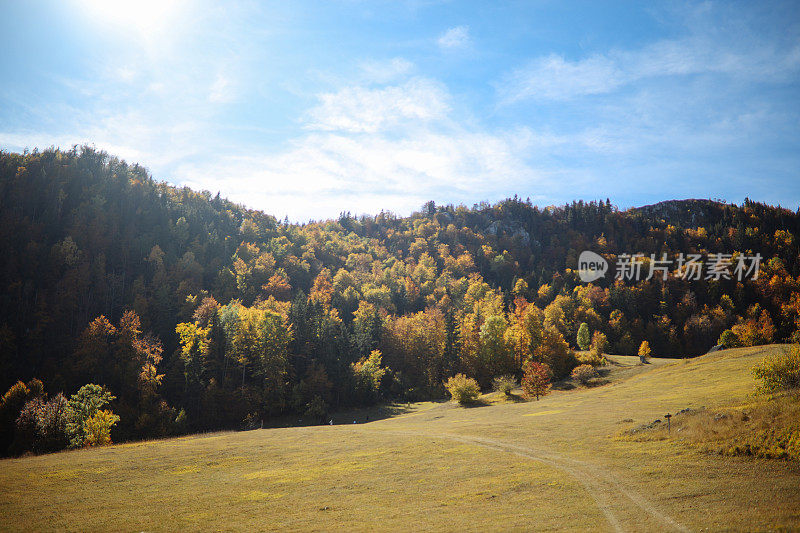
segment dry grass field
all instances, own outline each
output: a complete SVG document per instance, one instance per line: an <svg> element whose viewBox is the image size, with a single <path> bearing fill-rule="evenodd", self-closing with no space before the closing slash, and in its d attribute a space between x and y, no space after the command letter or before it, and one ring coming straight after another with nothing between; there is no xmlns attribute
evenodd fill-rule
<svg viewBox="0 0 800 533"><path fill-rule="evenodd" d="M657 359L648 365L637 365L638 358L614 356L610 371L596 387L555 390L539 401L521 402L495 393L484 396L480 406L463 408L450 403L426 402L396 409L400 414L376 420L384 410L362 411L337 417L338 425L217 433L0 461L0 530L145 531L204 530L510 530L689 531L710 530L763 531L800 529L800 464L792 461L723 456L672 436L643 439L628 438L625 431L679 410L743 405L751 401L755 385L749 369L778 346L725 350L686 361Z"/></svg>

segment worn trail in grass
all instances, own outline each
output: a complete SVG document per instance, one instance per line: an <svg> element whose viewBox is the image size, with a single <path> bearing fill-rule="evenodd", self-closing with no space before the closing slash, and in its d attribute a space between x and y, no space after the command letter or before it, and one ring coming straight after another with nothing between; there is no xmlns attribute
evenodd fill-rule
<svg viewBox="0 0 800 533"><path fill-rule="evenodd" d="M776 347L723 351L689 361L655 360L653 365L637 366L634 358L616 357L606 386L555 392L537 402L509 402L495 394L484 397L486 406L463 409L447 402L410 405L407 414L366 423L214 434L0 461L0 529L135 530L211 529L394 530L400 529L677 531L702 529L763 530L800 527L800 467L795 463L719 457L669 440L636 442L618 437L622 430L688 407L727 405L745 401L754 388L749 368Z"/></svg>

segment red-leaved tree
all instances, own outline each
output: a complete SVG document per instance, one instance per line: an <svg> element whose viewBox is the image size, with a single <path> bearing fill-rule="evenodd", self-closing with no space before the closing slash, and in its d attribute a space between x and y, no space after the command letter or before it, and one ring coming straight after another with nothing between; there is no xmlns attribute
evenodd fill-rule
<svg viewBox="0 0 800 533"><path fill-rule="evenodd" d="M528 398L534 397L538 400L540 396L546 395L549 391L551 383L550 382L552 373L550 367L546 364L533 361L529 361L524 364L523 368L524 374L522 378L521 385L524 396Z"/></svg>

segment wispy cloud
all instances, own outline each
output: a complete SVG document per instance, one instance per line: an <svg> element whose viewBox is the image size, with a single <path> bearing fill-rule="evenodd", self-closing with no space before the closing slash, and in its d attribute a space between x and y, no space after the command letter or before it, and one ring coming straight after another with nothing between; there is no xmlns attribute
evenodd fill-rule
<svg viewBox="0 0 800 533"><path fill-rule="evenodd" d="M389 83L405 78L414 71L415 65L407 59L400 57L396 57L386 61L379 61L373 60L363 61L360 66L365 81L372 83L384 84Z"/></svg>
<svg viewBox="0 0 800 533"><path fill-rule="evenodd" d="M229 103L235 100L235 91L231 79L220 72L211 85L208 96L208 100L213 103Z"/></svg>
<svg viewBox="0 0 800 533"><path fill-rule="evenodd" d="M319 95L319 104L305 114L308 134L295 138L283 151L261 156L230 156L209 167L188 163L177 168L176 179L188 185L213 191L224 183L224 194L235 200L258 206L278 216L288 215L295 220L330 217L342 211L373 213L386 209L406 213L430 199L446 202L468 201L474 197L499 199L496 182L503 182L504 194L536 181L539 175L524 160L532 139L526 129L491 132L468 125L454 116L449 102L453 99L444 85L431 79L413 78L399 84L374 88L354 86Z"/></svg>
<svg viewBox="0 0 800 533"><path fill-rule="evenodd" d="M800 68L800 34L793 2L732 5L707 1L637 9L609 6L609 15L629 15L611 33L605 21L587 21L580 9L565 9L563 21L535 17L538 8L516 3L497 8L496 20L463 11L460 25L442 26L450 7L411 0L411 6L356 2L310 7L293 3L267 4L247 0L220 5L204 0L181 0L183 7L165 26L144 36L123 17L100 23L72 43L50 40L39 18L31 12L25 31L0 36L10 49L0 90L0 147L13 150L88 143L151 168L155 178L219 192L248 206L297 220L334 217L342 210L373 213L385 208L406 214L428 199L446 203L493 201L515 193L553 203L600 195L634 203L688 195L796 201L800 112L795 104ZM70 48L49 58L42 43ZM67 19L58 40L81 26ZM377 27L376 21L394 18L399 23ZM496 37L475 46L476 35ZM628 30L640 22L648 31Z"/></svg>
<svg viewBox="0 0 800 533"><path fill-rule="evenodd" d="M524 100L569 100L577 97L609 93L644 80L706 74L727 75L734 79L745 79L753 81L774 81L787 78L797 73L800 63L800 45L781 51L762 43L745 42L736 44L721 42L698 36L692 36L678 40L663 40L635 50L612 50L604 54L594 54L586 58L570 61L559 55L553 54L531 60L528 64L509 73L496 85L498 93L504 103L512 103Z"/></svg>
<svg viewBox="0 0 800 533"><path fill-rule="evenodd" d="M90 144L115 156L153 168L166 168L203 151L206 144L215 138L213 130L208 123L199 116L193 119L182 115L179 120L164 122L149 114L138 111L122 111L118 112L99 112L90 120L77 120L67 126L66 131L54 131L48 132L25 130L0 132L0 146L14 150L20 150L53 146L67 149L75 145Z"/></svg>
<svg viewBox="0 0 800 533"><path fill-rule="evenodd" d="M552 52L533 58L507 73L494 84L498 101L495 112L532 118L532 158L542 168L561 173L560 184L550 192L561 201L574 197L592 197L600 190L619 200L622 205L686 196L726 197L735 201L754 194L759 180L785 180L797 172L791 162L798 143L789 140L798 123L798 110L787 104L800 73L800 48L796 24L791 30L764 27L764 21L752 22L753 13L745 14L718 4L704 3L679 13L681 36L656 40L637 47L594 50L579 58ZM784 189L779 193L760 188L762 199L786 202L779 194L798 195Z"/></svg>
<svg viewBox="0 0 800 533"><path fill-rule="evenodd" d="M506 104L526 99L565 100L578 96L607 93L619 87L625 80L625 75L612 59L601 56L593 56L583 60L572 62L567 61L562 57L553 54L533 61L525 67L514 72L499 86L499 93Z"/></svg>
<svg viewBox="0 0 800 533"><path fill-rule="evenodd" d="M414 78L400 85L373 89L358 86L341 88L338 92L319 94L320 105L307 112L307 128L316 130L373 133L415 123L420 123L444 119L449 108L449 94L441 84L425 78Z"/></svg>
<svg viewBox="0 0 800 533"><path fill-rule="evenodd" d="M443 49L448 50L463 48L469 45L471 41L468 26L458 26L449 29L440 36L437 41L438 45Z"/></svg>
<svg viewBox="0 0 800 533"><path fill-rule="evenodd" d="M341 134L314 134L295 140L289 150L273 155L257 157L231 157L210 168L191 164L182 165L175 174L182 182L194 187L215 191L224 183L224 193L234 200L264 208L268 212L281 216L285 214L296 220L318 219L334 216L343 210L358 213L374 213L387 209L405 214L431 199L446 202L468 201L472 198L501 197L494 190L497 181L502 181L509 191L536 177L524 161L518 141L511 133L496 135L481 132L439 133L423 130L414 135L395 140L380 136L349 136ZM323 208L325 204L333 205L333 209Z"/></svg>

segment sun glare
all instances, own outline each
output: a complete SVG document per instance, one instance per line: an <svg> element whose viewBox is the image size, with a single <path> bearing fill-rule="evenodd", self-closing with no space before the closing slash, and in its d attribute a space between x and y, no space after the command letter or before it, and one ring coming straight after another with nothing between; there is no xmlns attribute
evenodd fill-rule
<svg viewBox="0 0 800 533"><path fill-rule="evenodd" d="M115 29L124 28L134 30L145 37L149 37L166 29L174 19L184 2L183 0L81 0L88 15L99 23L114 26Z"/></svg>

